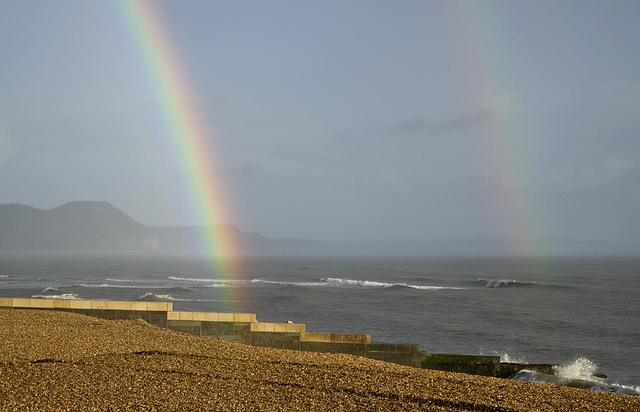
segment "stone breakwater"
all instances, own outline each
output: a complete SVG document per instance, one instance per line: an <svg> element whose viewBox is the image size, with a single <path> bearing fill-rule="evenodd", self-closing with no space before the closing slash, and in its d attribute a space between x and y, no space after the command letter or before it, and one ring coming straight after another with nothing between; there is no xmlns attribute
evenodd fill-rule
<svg viewBox="0 0 640 412"><path fill-rule="evenodd" d="M155 327L141 320L106 320L63 311L38 311L30 309L2 309L0 316L0 410L40 411L57 410L243 410L270 411L351 410L502 411L625 411L640 410L640 398L629 396L511 381L503 379L413 368L344 354L331 354L264 348L186 334Z"/></svg>
<svg viewBox="0 0 640 412"><path fill-rule="evenodd" d="M306 324L258 322L255 314L237 313L220 313L173 311L173 303L163 302L39 299L0 298L0 307L40 309L72 312L105 319L142 319L155 326L205 337L213 337L255 346L297 350L301 351L349 354L413 367L498 377L508 377L523 369L532 370L542 373L552 374L552 365L540 365L501 363L498 356L428 354L420 352L418 345L377 343L371 341L371 335L354 334L320 333L306 332Z"/></svg>

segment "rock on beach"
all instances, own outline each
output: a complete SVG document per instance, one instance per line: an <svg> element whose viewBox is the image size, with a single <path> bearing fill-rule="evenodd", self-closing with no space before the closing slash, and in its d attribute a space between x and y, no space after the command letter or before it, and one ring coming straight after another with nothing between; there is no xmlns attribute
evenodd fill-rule
<svg viewBox="0 0 640 412"><path fill-rule="evenodd" d="M511 381L502 379L418 369L342 354L329 354L262 348L185 334L154 327L141 320L105 320L72 313L40 310L0 309L0 409L27 411L68 410L170 410L289 411L328 410L335 411L374 410L483 411L640 411L640 397Z"/></svg>

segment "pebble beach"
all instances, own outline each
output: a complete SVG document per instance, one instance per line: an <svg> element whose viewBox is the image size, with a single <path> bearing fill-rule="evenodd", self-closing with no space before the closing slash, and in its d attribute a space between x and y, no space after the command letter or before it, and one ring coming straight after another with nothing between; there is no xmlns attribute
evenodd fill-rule
<svg viewBox="0 0 640 412"><path fill-rule="evenodd" d="M315 353L262 348L185 334L154 327L143 321L103 320L73 313L36 310L2 309L0 317L0 409L25 411L74 410L193 410L266 411L349 410L510 411L640 411L640 398L631 396L413 368L347 355Z"/></svg>

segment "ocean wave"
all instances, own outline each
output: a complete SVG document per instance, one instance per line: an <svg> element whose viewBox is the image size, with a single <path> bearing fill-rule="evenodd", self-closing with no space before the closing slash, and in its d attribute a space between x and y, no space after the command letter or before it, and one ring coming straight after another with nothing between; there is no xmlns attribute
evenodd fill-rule
<svg viewBox="0 0 640 412"><path fill-rule="evenodd" d="M134 282L137 280L129 279L122 279L110 278L106 278L105 281L110 282Z"/></svg>
<svg viewBox="0 0 640 412"><path fill-rule="evenodd" d="M109 288L132 289L166 289L168 286L160 286L156 285L152 286L142 285L118 285L106 283L98 284L86 284L82 283L74 285L75 287L92 288Z"/></svg>
<svg viewBox="0 0 640 412"><path fill-rule="evenodd" d="M156 294L149 292L147 292L138 298L138 300L169 300L173 301L177 300L181 300L182 299L177 299L172 296L168 294Z"/></svg>
<svg viewBox="0 0 640 412"><path fill-rule="evenodd" d="M524 364L528 363L525 357L523 356L517 356L510 354L506 352L499 352L495 351L491 353L491 354L495 356L500 356L500 362L505 363L511 363Z"/></svg>
<svg viewBox="0 0 640 412"><path fill-rule="evenodd" d="M479 278L478 283L482 286L488 288L511 287L524 287L533 286L537 284L534 282L521 281L505 279L489 279Z"/></svg>
<svg viewBox="0 0 640 412"><path fill-rule="evenodd" d="M8 278L11 276L9 275L0 274L0 278Z"/></svg>
<svg viewBox="0 0 640 412"><path fill-rule="evenodd" d="M69 293L63 293L59 295L33 295L32 298L49 299L73 300L80 299L80 298L77 294Z"/></svg>
<svg viewBox="0 0 640 412"><path fill-rule="evenodd" d="M584 357L578 357L577 359L570 363L563 365L558 365L553 367L554 373L555 375L563 378L576 379L588 379L596 375L598 365L594 362Z"/></svg>
<svg viewBox="0 0 640 412"><path fill-rule="evenodd" d="M177 298L169 294L156 294L148 292L138 298L138 300L147 301L164 301L169 300L169 301L192 302L213 302L218 301L213 299L185 299Z"/></svg>
<svg viewBox="0 0 640 412"><path fill-rule="evenodd" d="M172 280L178 281L199 282L214 282L218 281L216 279L204 278L191 278L172 276L168 276L167 279Z"/></svg>
<svg viewBox="0 0 640 412"><path fill-rule="evenodd" d="M572 362L566 364L553 367L554 375L549 375L527 370L520 371L509 378L515 380L562 386L631 395L640 396L640 387L637 387L607 382L606 377L597 374L598 365L594 362L584 357L579 357Z"/></svg>
<svg viewBox="0 0 640 412"><path fill-rule="evenodd" d="M583 379L567 378L558 376L539 373L527 370L521 370L509 378L518 381L546 384L592 390L622 394L640 396L640 388L631 386L622 385L615 383L608 383L604 380L596 379L598 378Z"/></svg>
<svg viewBox="0 0 640 412"><path fill-rule="evenodd" d="M47 287L40 292L40 293L55 292L60 293L64 293L63 291L57 288L51 287Z"/></svg>
<svg viewBox="0 0 640 412"><path fill-rule="evenodd" d="M458 288L436 286L432 285L415 285L403 283L391 283L374 281L364 280L357 280L337 278L325 278L320 281L330 285L339 287L343 286L352 287L375 288L408 288L422 290L456 289Z"/></svg>
<svg viewBox="0 0 640 412"><path fill-rule="evenodd" d="M336 288L368 288L381 289L408 288L422 290L455 289L459 289L461 288L434 286L432 285L412 285L404 283L390 283L366 280L358 280L338 278L323 278L316 282L298 282L272 281L261 279L252 279L250 283L259 284L268 284L286 286L315 287L323 287L327 288L331 287Z"/></svg>

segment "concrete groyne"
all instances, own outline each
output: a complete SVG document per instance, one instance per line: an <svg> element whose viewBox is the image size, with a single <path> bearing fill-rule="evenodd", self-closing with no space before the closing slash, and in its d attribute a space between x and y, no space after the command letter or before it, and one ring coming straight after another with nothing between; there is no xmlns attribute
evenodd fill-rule
<svg viewBox="0 0 640 412"><path fill-rule="evenodd" d="M39 299L9 298L0 298L0 309L20 308L25 309L67 311L104 319L142 319L154 326L205 337L212 337L257 346L314 352L343 353L419 368L423 368L488 376L507 377L521 370L526 369L544 373L552 373L552 365L537 365L501 363L499 356L491 356L428 354L420 351L419 345L379 343L372 342L369 334L350 334L306 332L306 324L286 323L269 323L256 321L256 314L174 311L172 302Z"/></svg>

